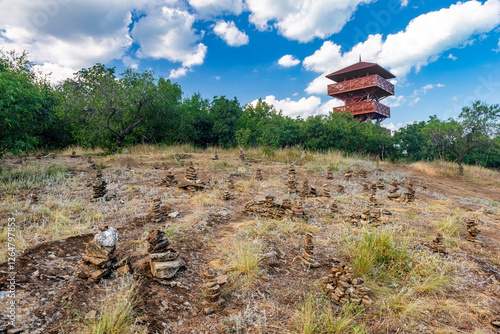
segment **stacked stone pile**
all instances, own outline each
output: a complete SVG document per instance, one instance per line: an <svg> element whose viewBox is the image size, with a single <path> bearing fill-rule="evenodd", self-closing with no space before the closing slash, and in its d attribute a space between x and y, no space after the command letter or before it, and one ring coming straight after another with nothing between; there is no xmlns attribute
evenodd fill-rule
<svg viewBox="0 0 500 334"><path fill-rule="evenodd" d="M385 189L385 187L383 183L383 179L381 177L376 184L377 189Z"/></svg>
<svg viewBox="0 0 500 334"><path fill-rule="evenodd" d="M369 188L368 184L364 183L363 185L362 183L362 192L365 193L369 192L370 188Z"/></svg>
<svg viewBox="0 0 500 334"><path fill-rule="evenodd" d="M328 168L327 173L327 179L333 179L333 172L331 168Z"/></svg>
<svg viewBox="0 0 500 334"><path fill-rule="evenodd" d="M328 184L323 184L322 189L323 198L324 197L330 198L331 197L331 193L328 187Z"/></svg>
<svg viewBox="0 0 500 334"><path fill-rule="evenodd" d="M357 175L361 176L363 178L367 178L367 176L368 172L366 170L362 169L359 171L358 171Z"/></svg>
<svg viewBox="0 0 500 334"><path fill-rule="evenodd" d="M257 168L255 176L255 178L257 181L261 181L263 180L262 171L260 168Z"/></svg>
<svg viewBox="0 0 500 334"><path fill-rule="evenodd" d="M72 155L71 153L70 158L78 158L82 156L76 154L76 151L72 151Z"/></svg>
<svg viewBox="0 0 500 334"><path fill-rule="evenodd" d="M170 171L168 171L165 175L163 179L161 181L161 185L168 187L177 185L178 181L174 178L177 176Z"/></svg>
<svg viewBox="0 0 500 334"><path fill-rule="evenodd" d="M306 198L309 194L310 190L308 180L306 177L303 182L302 191L301 189L300 196L302 198Z"/></svg>
<svg viewBox="0 0 500 334"><path fill-rule="evenodd" d="M166 163L164 162L162 162L162 169L164 170L168 170L168 167Z"/></svg>
<svg viewBox="0 0 500 334"><path fill-rule="evenodd" d="M378 202L375 196L375 192L372 192L369 198L370 204L371 206L376 207L380 207L383 205L379 202Z"/></svg>
<svg viewBox="0 0 500 334"><path fill-rule="evenodd" d="M351 170L347 170L344 175L344 177L347 179L345 180L350 180L353 176L353 171Z"/></svg>
<svg viewBox="0 0 500 334"><path fill-rule="evenodd" d="M32 194L31 195L31 204L35 204L38 203L39 199L37 195L34 193Z"/></svg>
<svg viewBox="0 0 500 334"><path fill-rule="evenodd" d="M304 205L302 201L296 201L291 204L290 212L291 210L291 215L297 217L304 217L304 218L308 216L305 212ZM288 213L289 213L288 209L287 212Z"/></svg>
<svg viewBox="0 0 500 334"><path fill-rule="evenodd" d="M337 204L332 202L330 205L330 211L332 215L337 215L335 214L339 213L338 206Z"/></svg>
<svg viewBox="0 0 500 334"><path fill-rule="evenodd" d="M398 182L395 178L391 183L391 187L389 190L387 197L392 200L395 200L400 198L398 183Z"/></svg>
<svg viewBox="0 0 500 334"><path fill-rule="evenodd" d="M360 224L361 222L361 215L359 214L354 213L349 216L348 217L349 222L354 225L356 226Z"/></svg>
<svg viewBox="0 0 500 334"><path fill-rule="evenodd" d="M219 160L219 157L217 153L215 153L214 158L211 160Z"/></svg>
<svg viewBox="0 0 500 334"><path fill-rule="evenodd" d="M208 270L201 271L201 276L203 279L203 283L204 299L203 303L204 307L204 313L207 315L211 314L223 308L224 301L221 297L221 287L215 276L212 272Z"/></svg>
<svg viewBox="0 0 500 334"><path fill-rule="evenodd" d="M368 306L372 304L373 302L369 296L371 290L365 286L362 278L353 278L353 270L341 261L337 259L332 268L331 274L322 278L322 283L324 291L332 298L335 303L339 304L343 304L347 302Z"/></svg>
<svg viewBox="0 0 500 334"><path fill-rule="evenodd" d="M293 164L291 164L289 168L288 179L288 191L291 193L296 193L297 191L296 172Z"/></svg>
<svg viewBox="0 0 500 334"><path fill-rule="evenodd" d="M179 269L186 266L185 262L179 257L179 253L172 248L168 239L165 238L165 232L158 229L154 230L147 236L146 240L149 244L148 252L149 254L149 260L152 274L154 277L168 279L173 278Z"/></svg>
<svg viewBox="0 0 500 334"><path fill-rule="evenodd" d="M186 180L187 180L190 182L196 182L198 179L198 175L197 177L196 171L194 167L192 162L190 162L190 163L187 169L186 168L185 176Z"/></svg>
<svg viewBox="0 0 500 334"><path fill-rule="evenodd" d="M444 243L444 238L442 234L440 233L438 233L435 240L433 240L431 246L430 246L432 251L438 253L447 254Z"/></svg>
<svg viewBox="0 0 500 334"><path fill-rule="evenodd" d="M415 191L412 186L412 183L409 183L403 195L402 201L407 203L409 202L413 202L415 198Z"/></svg>
<svg viewBox="0 0 500 334"><path fill-rule="evenodd" d="M477 236L480 232L478 228L476 227L478 224L476 220L470 219L466 222L467 229L467 233L468 233L466 240L472 242L476 241L476 238Z"/></svg>
<svg viewBox="0 0 500 334"><path fill-rule="evenodd" d="M228 189L232 190L235 189L234 182L232 177L230 177L228 181Z"/></svg>
<svg viewBox="0 0 500 334"><path fill-rule="evenodd" d="M82 263L77 267L76 272L77 277L96 282L110 274L114 264L116 261L116 257L114 256L116 243L118 239L118 234L116 229L105 225L99 227L99 233L95 235L94 239L89 242L86 247L86 253L82 259Z"/></svg>
<svg viewBox="0 0 500 334"><path fill-rule="evenodd" d="M153 201L152 212L151 210L150 216L151 222L156 223L158 223L162 221L165 214L166 214L165 209L161 207L162 202L160 197L156 197Z"/></svg>
<svg viewBox="0 0 500 334"><path fill-rule="evenodd" d="M239 157L241 161L245 161L245 157L243 148L240 148L239 155Z"/></svg>
<svg viewBox="0 0 500 334"><path fill-rule="evenodd" d="M310 268L316 268L321 266L314 257L314 246L312 240L312 234L310 233L306 233L306 244L302 253L301 258L302 262L307 266Z"/></svg>
<svg viewBox="0 0 500 334"><path fill-rule="evenodd" d="M339 185L336 186L336 192L339 194L344 194L345 190L345 187L344 186L339 184Z"/></svg>
<svg viewBox="0 0 500 334"><path fill-rule="evenodd" d="M105 196L106 192L107 192L106 187L107 184L105 180L102 179L102 171L98 170L96 174L96 177L95 182L92 186L93 192L92 200L94 201Z"/></svg>
<svg viewBox="0 0 500 334"><path fill-rule="evenodd" d="M222 200L226 200L226 201L231 199L231 195L229 191L228 190L224 190L220 197Z"/></svg>

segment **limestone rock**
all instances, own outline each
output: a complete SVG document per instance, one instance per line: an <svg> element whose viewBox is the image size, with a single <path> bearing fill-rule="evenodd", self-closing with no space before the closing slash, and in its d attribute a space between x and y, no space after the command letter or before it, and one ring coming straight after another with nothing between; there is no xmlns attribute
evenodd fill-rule
<svg viewBox="0 0 500 334"><path fill-rule="evenodd" d="M113 247L115 246L118 239L118 233L116 228L106 226L95 235L94 240L99 244L106 247Z"/></svg>

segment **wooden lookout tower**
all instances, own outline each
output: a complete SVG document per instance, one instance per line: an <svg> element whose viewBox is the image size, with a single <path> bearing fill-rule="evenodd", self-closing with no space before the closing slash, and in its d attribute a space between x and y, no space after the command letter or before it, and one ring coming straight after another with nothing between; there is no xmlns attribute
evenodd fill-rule
<svg viewBox="0 0 500 334"><path fill-rule="evenodd" d="M390 108L380 103L386 97L394 95L394 85L387 81L387 79L396 78L393 74L376 63L362 62L357 63L327 75L326 77L336 82L336 83L328 85L328 95L341 100L345 102L345 106L333 108L333 112L348 112L361 121L368 119L373 119L379 122L390 117Z"/></svg>

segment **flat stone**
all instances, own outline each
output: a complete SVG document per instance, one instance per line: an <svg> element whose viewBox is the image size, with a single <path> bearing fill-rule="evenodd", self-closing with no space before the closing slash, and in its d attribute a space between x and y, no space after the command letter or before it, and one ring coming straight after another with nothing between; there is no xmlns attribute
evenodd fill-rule
<svg viewBox="0 0 500 334"><path fill-rule="evenodd" d="M163 262L175 260L179 255L177 252L173 251L166 251L168 252L158 253L151 253L149 256L150 260L156 262Z"/></svg>
<svg viewBox="0 0 500 334"><path fill-rule="evenodd" d="M106 247L101 245L94 240L91 240L91 241L87 243L86 250L86 255L93 257L102 258L107 260L111 258L114 252L115 248L116 247Z"/></svg>
<svg viewBox="0 0 500 334"><path fill-rule="evenodd" d="M228 275L221 275L216 278L216 280L219 285L223 285L227 283L228 279Z"/></svg>
<svg viewBox="0 0 500 334"><path fill-rule="evenodd" d="M89 263L94 265L100 268L105 268L110 266L112 262L110 259L102 258L95 257L87 255L85 255L82 257L82 261L85 263Z"/></svg>
<svg viewBox="0 0 500 334"><path fill-rule="evenodd" d="M182 267L186 266L185 262L180 258L175 259L177 260L166 262L150 262L152 274L154 277L168 279L174 277L178 270Z"/></svg>

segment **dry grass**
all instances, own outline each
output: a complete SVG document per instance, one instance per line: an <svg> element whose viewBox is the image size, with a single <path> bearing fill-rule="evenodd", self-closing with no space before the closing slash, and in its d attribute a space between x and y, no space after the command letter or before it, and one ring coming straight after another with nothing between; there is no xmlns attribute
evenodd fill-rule
<svg viewBox="0 0 500 334"><path fill-rule="evenodd" d="M231 249L226 252L226 256L229 262L227 268L231 273L237 287L244 291L250 290L255 280L259 275L260 271L261 251L261 246L257 243L239 241L232 245Z"/></svg>
<svg viewBox="0 0 500 334"><path fill-rule="evenodd" d="M82 334L118 334L147 333L147 328L136 324L136 319L137 313L135 308L139 302L139 297L137 293L140 284L130 276L125 276L121 278L118 287L108 289L105 297L101 300L101 304L95 319L84 320L83 327L80 332Z"/></svg>
<svg viewBox="0 0 500 334"><path fill-rule="evenodd" d="M460 175L457 164L455 163L437 160L430 162L417 162L410 165L417 170L423 172L428 175L435 176L439 176L456 177L471 183L495 185L500 185L500 171L472 165L464 165L464 174Z"/></svg>

